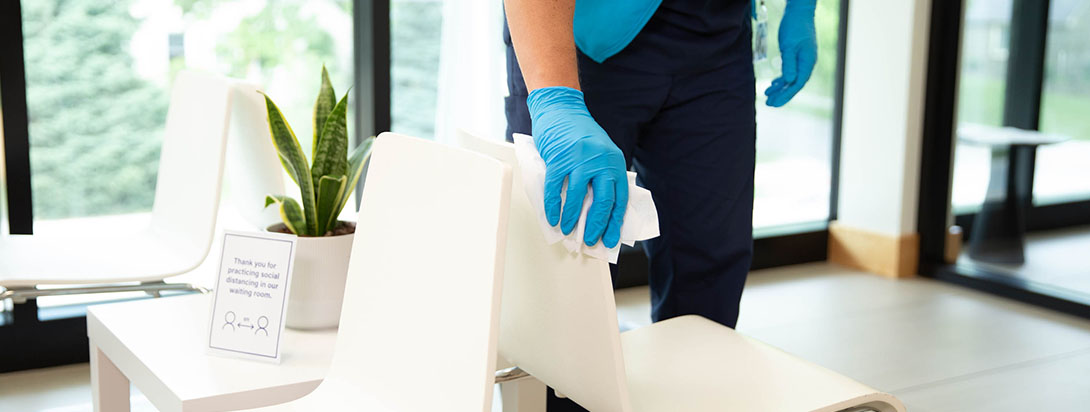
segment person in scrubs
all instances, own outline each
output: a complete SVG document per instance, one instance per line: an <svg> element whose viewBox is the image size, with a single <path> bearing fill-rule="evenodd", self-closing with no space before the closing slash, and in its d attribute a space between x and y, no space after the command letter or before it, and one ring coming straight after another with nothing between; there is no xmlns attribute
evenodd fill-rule
<svg viewBox="0 0 1090 412"><path fill-rule="evenodd" d="M732 328L737 322L739 301L751 262L755 151L755 89L751 17L756 16L752 0L505 0L508 80L509 96L506 101L507 139L514 133L530 134L547 166L544 207L548 221L569 234L579 221L583 197L593 192L593 202L586 216L585 244L617 245L628 195L626 171L631 168L639 174L637 184L650 190L658 210L661 236L642 243L648 260L653 321L694 313ZM768 106L778 107L787 103L807 82L816 62L817 48L814 24L815 0L787 0L779 31L782 73L764 92ZM565 406L550 395L549 410L579 410L572 404ZM561 191L565 189L567 202L561 203Z"/></svg>

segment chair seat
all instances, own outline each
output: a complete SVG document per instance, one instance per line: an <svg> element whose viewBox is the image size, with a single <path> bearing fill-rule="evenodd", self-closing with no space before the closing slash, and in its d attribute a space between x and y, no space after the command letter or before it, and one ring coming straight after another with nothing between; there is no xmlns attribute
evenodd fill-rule
<svg viewBox="0 0 1090 412"><path fill-rule="evenodd" d="M882 412L904 411L903 405L890 395L875 390L701 317L689 315L659 322L650 326L621 333L621 338L632 405L635 411L689 411L832 412L860 406L867 406Z"/></svg>
<svg viewBox="0 0 1090 412"><path fill-rule="evenodd" d="M82 237L27 235L14 235L0 236L0 283L0 287L11 289L51 284L77 285L156 281L193 270L202 259L194 259L194 248L175 245L150 230L146 230L122 237L105 235L97 237Z"/></svg>

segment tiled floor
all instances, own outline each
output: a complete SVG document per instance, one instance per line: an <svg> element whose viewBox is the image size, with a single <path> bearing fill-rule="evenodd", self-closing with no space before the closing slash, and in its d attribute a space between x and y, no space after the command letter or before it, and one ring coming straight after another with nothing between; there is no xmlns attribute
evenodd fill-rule
<svg viewBox="0 0 1090 412"><path fill-rule="evenodd" d="M90 369L88 363L4 374L0 374L0 412L89 412L93 410L90 401L91 396L89 383ZM156 408L135 388L131 392L131 412L155 412Z"/></svg>
<svg viewBox="0 0 1090 412"><path fill-rule="evenodd" d="M977 412L1086 410L1090 402L1090 321L1064 315L926 279L890 280L825 264L811 264L752 273L743 301L739 330L805 358L902 398L913 412ZM87 365L72 366L0 375L0 411L82 412L90 410ZM621 323L633 327L649 324L647 288L631 288L617 292ZM154 411L150 404L134 390L134 411Z"/></svg>
<svg viewBox="0 0 1090 412"><path fill-rule="evenodd" d="M926 279L890 280L825 264L814 264L754 272L744 293L738 330L903 399L912 412L977 412L1088 410L1090 403L1090 321L1081 319ZM627 323L650 323L646 314L648 294L645 287L619 291L618 302Z"/></svg>

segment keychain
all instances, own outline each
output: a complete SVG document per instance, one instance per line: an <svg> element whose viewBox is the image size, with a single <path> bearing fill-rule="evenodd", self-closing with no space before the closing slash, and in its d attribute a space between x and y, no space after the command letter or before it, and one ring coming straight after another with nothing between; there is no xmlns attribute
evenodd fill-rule
<svg viewBox="0 0 1090 412"><path fill-rule="evenodd" d="M756 23L754 27L754 32L755 36L753 48L753 59L755 63L764 61L767 57L767 53L768 49L767 44L767 9L765 4L765 0L754 0L753 4Z"/></svg>

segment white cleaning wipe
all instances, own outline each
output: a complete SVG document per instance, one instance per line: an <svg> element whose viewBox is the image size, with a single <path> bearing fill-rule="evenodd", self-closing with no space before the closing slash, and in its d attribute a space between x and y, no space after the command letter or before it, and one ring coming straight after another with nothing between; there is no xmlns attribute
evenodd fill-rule
<svg viewBox="0 0 1090 412"><path fill-rule="evenodd" d="M551 226L546 217L544 207L544 185L546 173L546 166L537 149L531 136L520 134L514 134L515 149L526 194L532 206L537 210L538 220L547 243L552 244L562 242L566 249L571 253L581 252L589 256L616 263L621 247L607 248L600 242L588 247L583 241L586 216L593 201L593 191L588 189L576 228L571 234L565 236L559 226ZM620 242L631 247L637 240L645 240L659 236L659 227L656 208L650 192L635 184L636 174L628 171L629 197L621 230ZM562 201L566 196L566 181L561 191Z"/></svg>

